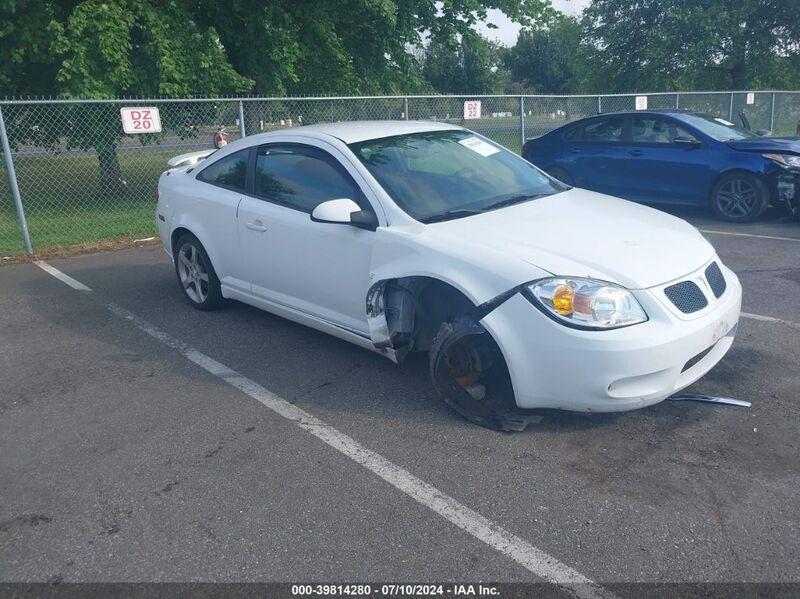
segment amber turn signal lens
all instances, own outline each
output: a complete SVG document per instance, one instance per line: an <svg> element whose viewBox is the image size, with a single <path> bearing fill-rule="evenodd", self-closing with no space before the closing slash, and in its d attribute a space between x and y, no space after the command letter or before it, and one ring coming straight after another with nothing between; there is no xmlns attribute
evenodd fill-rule
<svg viewBox="0 0 800 599"><path fill-rule="evenodd" d="M555 289L552 298L552 302L555 309L560 315L568 315L573 313L574 291L570 286L562 284Z"/></svg>

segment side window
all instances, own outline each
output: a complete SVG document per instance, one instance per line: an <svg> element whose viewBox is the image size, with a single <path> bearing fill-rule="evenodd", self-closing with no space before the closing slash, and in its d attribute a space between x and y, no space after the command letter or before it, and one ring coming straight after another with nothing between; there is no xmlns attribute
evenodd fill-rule
<svg viewBox="0 0 800 599"><path fill-rule="evenodd" d="M581 141L586 142L623 142L624 121L624 117L620 116L614 116L587 124L583 127L581 135Z"/></svg>
<svg viewBox="0 0 800 599"><path fill-rule="evenodd" d="M255 194L267 200L309 213L321 202L334 199L350 199L359 202L358 193L355 185L320 153L310 149L288 146L266 146L259 149L257 154L254 189Z"/></svg>
<svg viewBox="0 0 800 599"><path fill-rule="evenodd" d="M246 178L249 150L242 150L219 160L211 164L202 170L197 176L199 180L216 185L238 191L245 191Z"/></svg>
<svg viewBox="0 0 800 599"><path fill-rule="evenodd" d="M683 137L694 140L696 138L681 127L671 122L656 117L648 116L634 116L633 123L632 139L634 143L667 144L672 143L676 137Z"/></svg>

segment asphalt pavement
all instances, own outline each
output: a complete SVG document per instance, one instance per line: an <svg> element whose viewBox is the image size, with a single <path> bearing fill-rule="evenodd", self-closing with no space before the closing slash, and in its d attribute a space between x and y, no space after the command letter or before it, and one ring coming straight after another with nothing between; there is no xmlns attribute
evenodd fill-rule
<svg viewBox="0 0 800 599"><path fill-rule="evenodd" d="M701 213L681 213L699 227L742 281L744 313L733 348L717 367L686 391L748 399L752 409L671 401L624 414L585 415L546 411L541 422L516 435L488 431L460 419L439 400L429 384L424 356L401 365L318 332L238 303L214 313L199 313L183 302L168 258L158 246L53 260L49 264L93 290L79 292L30 263L0 269L0 581L296 581L443 580L539 581L542 577L466 525L461 526L402 486L414 478L498 529L600 585L628 582L800 582L800 225L773 217L748 227L722 224ZM186 356L191 351L218 362L281 401L286 401L405 473L397 484L303 425L282 415ZM185 346L181 349L158 338L159 333Z"/></svg>

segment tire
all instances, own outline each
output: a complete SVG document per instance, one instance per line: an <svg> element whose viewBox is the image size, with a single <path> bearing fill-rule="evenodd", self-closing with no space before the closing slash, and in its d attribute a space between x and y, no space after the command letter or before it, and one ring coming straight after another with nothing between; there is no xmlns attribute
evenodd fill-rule
<svg viewBox="0 0 800 599"><path fill-rule="evenodd" d="M468 420L490 429L504 431L522 431L529 423L529 417L517 408L507 368L500 349L486 330L466 316L442 324L432 343L429 355L430 376L437 392L449 406Z"/></svg>
<svg viewBox="0 0 800 599"><path fill-rule="evenodd" d="M560 167L553 167L546 170L549 175L565 184L570 186L574 186L574 179L569 172L564 169Z"/></svg>
<svg viewBox="0 0 800 599"><path fill-rule="evenodd" d="M769 202L769 190L766 184L759 178L748 173L736 172L722 176L713 187L710 200L712 208L717 217L725 221L742 223L755 221L766 209Z"/></svg>
<svg viewBox="0 0 800 599"><path fill-rule="evenodd" d="M184 297L191 306L199 310L206 311L215 310L221 307L224 301L222 294L219 280L206 251L198 239L193 235L187 233L180 236L174 247L174 259L176 276Z"/></svg>

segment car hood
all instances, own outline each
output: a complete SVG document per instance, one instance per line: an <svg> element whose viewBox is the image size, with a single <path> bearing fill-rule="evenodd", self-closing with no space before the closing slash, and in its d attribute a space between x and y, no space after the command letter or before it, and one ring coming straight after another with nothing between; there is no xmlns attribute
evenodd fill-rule
<svg viewBox="0 0 800 599"><path fill-rule="evenodd" d="M630 289L648 288L674 280L701 267L715 255L714 249L693 226L682 220L659 211L617 198L581 189L574 188L565 192L473 216L427 225L430 234L446 237L446 243L468 244L475 249L484 248L494 254L521 260L555 275L586 276L618 283Z"/></svg>
<svg viewBox="0 0 800 599"><path fill-rule="evenodd" d="M748 139L726 142L728 146L736 150L742 151L759 152L773 152L797 154L800 155L800 137L760 137Z"/></svg>

